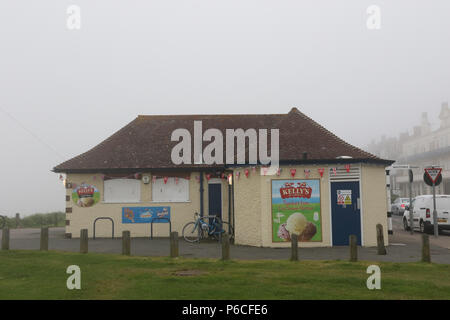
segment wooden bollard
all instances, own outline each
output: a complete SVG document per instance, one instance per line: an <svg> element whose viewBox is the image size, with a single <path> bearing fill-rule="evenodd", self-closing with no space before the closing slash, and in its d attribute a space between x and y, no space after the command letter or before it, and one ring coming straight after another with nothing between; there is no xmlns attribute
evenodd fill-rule
<svg viewBox="0 0 450 320"><path fill-rule="evenodd" d="M88 230L86 229L81 229L80 234L80 253L88 253Z"/></svg>
<svg viewBox="0 0 450 320"><path fill-rule="evenodd" d="M424 262L431 263L430 244L429 239L429 235L425 234L422 234L422 262Z"/></svg>
<svg viewBox="0 0 450 320"><path fill-rule="evenodd" d="M131 250L131 246L130 231L123 231L122 234L122 254L125 255L130 255Z"/></svg>
<svg viewBox="0 0 450 320"><path fill-rule="evenodd" d="M222 260L229 260L230 258L230 238L228 233L224 233L221 237L222 243Z"/></svg>
<svg viewBox="0 0 450 320"><path fill-rule="evenodd" d="M387 254L386 249L384 244L384 240L383 227L381 224L377 224L376 226L377 240L377 254L380 255L385 255Z"/></svg>
<svg viewBox="0 0 450 320"><path fill-rule="evenodd" d="M350 256L350 260L351 262L355 262L358 260L357 253L357 239L356 235L350 235L349 238Z"/></svg>
<svg viewBox="0 0 450 320"><path fill-rule="evenodd" d="M296 234L292 234L291 237L291 255L290 260L293 261L298 261L298 235Z"/></svg>
<svg viewBox="0 0 450 320"><path fill-rule="evenodd" d="M171 232L170 235L170 257L175 258L176 256L177 258L179 254L178 239L178 232Z"/></svg>
<svg viewBox="0 0 450 320"><path fill-rule="evenodd" d="M49 232L48 227L43 227L42 229L41 227L40 242L40 250L42 251L46 251L48 250Z"/></svg>
<svg viewBox="0 0 450 320"><path fill-rule="evenodd" d="M10 246L9 247L10 239L10 231L8 227L4 227L2 231L2 250L9 250Z"/></svg>

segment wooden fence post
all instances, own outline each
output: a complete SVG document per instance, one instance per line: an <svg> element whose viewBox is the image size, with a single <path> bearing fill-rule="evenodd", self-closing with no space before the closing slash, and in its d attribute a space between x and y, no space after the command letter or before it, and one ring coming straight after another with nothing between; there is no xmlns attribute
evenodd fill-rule
<svg viewBox="0 0 450 320"><path fill-rule="evenodd" d="M292 234L291 237L291 256L290 260L293 261L298 261L298 235L296 234Z"/></svg>
<svg viewBox="0 0 450 320"><path fill-rule="evenodd" d="M16 224L16 228L19 228L20 224L20 214L18 213L16 213L16 218L15 216Z"/></svg>
<svg viewBox="0 0 450 320"><path fill-rule="evenodd" d="M230 258L230 240L228 232L221 235L222 245L222 260L229 260Z"/></svg>
<svg viewBox="0 0 450 320"><path fill-rule="evenodd" d="M170 235L170 257L175 258L176 256L177 258L179 254L178 239L178 232L171 232Z"/></svg>
<svg viewBox="0 0 450 320"><path fill-rule="evenodd" d="M431 262L430 246L429 239L429 235L425 234L422 234L422 262L432 263Z"/></svg>
<svg viewBox="0 0 450 320"><path fill-rule="evenodd" d="M384 243L384 240L383 227L381 224L377 224L376 226L377 240L377 251L378 255L386 255L387 253Z"/></svg>
<svg viewBox="0 0 450 320"><path fill-rule="evenodd" d="M41 227L40 244L40 250L43 251L48 251L48 250L49 232L48 227L43 227L42 229Z"/></svg>
<svg viewBox="0 0 450 320"><path fill-rule="evenodd" d="M123 231L122 234L122 254L125 255L130 255L131 250L131 246L130 231Z"/></svg>
<svg viewBox="0 0 450 320"><path fill-rule="evenodd" d="M351 262L355 262L358 260L357 255L357 239L356 235L350 235L349 239L350 255L350 260Z"/></svg>
<svg viewBox="0 0 450 320"><path fill-rule="evenodd" d="M88 253L88 230L86 229L81 229L80 232L80 253Z"/></svg>
<svg viewBox="0 0 450 320"><path fill-rule="evenodd" d="M9 250L10 246L9 247L10 239L10 232L9 227L4 227L2 231L2 250Z"/></svg>

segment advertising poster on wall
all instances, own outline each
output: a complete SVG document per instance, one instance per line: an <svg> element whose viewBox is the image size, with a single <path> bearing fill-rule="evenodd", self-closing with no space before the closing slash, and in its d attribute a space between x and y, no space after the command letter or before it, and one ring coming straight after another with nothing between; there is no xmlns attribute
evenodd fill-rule
<svg viewBox="0 0 450 320"><path fill-rule="evenodd" d="M322 242L321 212L320 197L320 180L298 180L291 179L287 180L272 180L272 242L284 242L291 241L291 235L295 233L301 242L312 241Z"/></svg>
<svg viewBox="0 0 450 320"><path fill-rule="evenodd" d="M170 206L164 207L122 207L122 223L151 223L152 221L155 223L168 223L170 220Z"/></svg>
<svg viewBox="0 0 450 320"><path fill-rule="evenodd" d="M75 204L80 207L91 207L98 203L100 199L100 192L95 186L86 184L81 184L81 185L74 189L72 193L72 199Z"/></svg>

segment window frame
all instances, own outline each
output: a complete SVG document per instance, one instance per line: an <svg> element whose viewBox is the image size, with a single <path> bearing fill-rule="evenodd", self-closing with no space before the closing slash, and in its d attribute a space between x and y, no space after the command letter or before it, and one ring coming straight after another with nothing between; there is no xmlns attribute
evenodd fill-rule
<svg viewBox="0 0 450 320"><path fill-rule="evenodd" d="M103 185L103 203L108 204L129 203L141 203L142 201L142 194L141 181L137 179L121 178L115 178L117 179L112 179L104 180ZM127 181L131 183L134 183L138 188L137 200L127 199L107 200L106 197L107 191L106 193L107 188L105 184L110 183L118 182L119 181Z"/></svg>
<svg viewBox="0 0 450 320"><path fill-rule="evenodd" d="M154 203L189 203L191 202L190 197L190 179L182 178L183 177L178 177L179 181L179 184L182 180L186 185L186 199L181 200L181 199L170 200L166 199L155 199L155 181L153 180L152 179L151 186L151 202ZM168 177L169 180L166 182L169 183L172 178L175 184L175 178L177 177ZM164 187L164 185L163 178L156 178L156 181L160 181L162 182Z"/></svg>

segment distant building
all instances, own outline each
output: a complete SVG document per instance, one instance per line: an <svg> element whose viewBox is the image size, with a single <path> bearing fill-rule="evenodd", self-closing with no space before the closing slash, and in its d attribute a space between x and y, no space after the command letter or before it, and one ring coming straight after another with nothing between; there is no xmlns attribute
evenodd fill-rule
<svg viewBox="0 0 450 320"><path fill-rule="evenodd" d="M439 194L450 194L450 110L447 102L442 104L439 116L440 124L438 128L433 130L429 121L427 112L423 112L420 125L414 126L412 134L407 132L401 133L397 138L386 138L384 135L378 143L372 142L368 147L368 151L381 157L396 160L396 164L409 164L420 168L413 169L414 177L414 182L412 188L413 197L417 195L432 193L431 187L427 186L423 181L424 168L431 165L441 166L443 170L442 174L443 178L443 182L437 187L436 192ZM391 174L391 186L394 194L404 197L409 197L409 190L407 170L394 170Z"/></svg>

